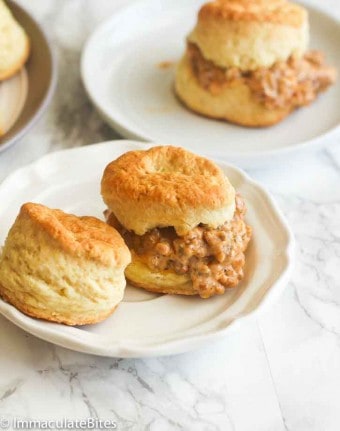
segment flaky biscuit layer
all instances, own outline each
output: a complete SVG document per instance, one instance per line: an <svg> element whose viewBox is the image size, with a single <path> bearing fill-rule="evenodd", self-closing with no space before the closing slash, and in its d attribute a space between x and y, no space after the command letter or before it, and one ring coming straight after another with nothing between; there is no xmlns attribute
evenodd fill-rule
<svg viewBox="0 0 340 431"><path fill-rule="evenodd" d="M235 191L221 169L211 161L180 148L169 146L162 146L143 151L131 151L123 155L109 164L104 171L101 185L103 199L122 225L140 235L155 227L162 227L173 226L178 235L183 235L201 223L213 227L217 227L233 217L235 206Z"/></svg>
<svg viewBox="0 0 340 431"><path fill-rule="evenodd" d="M243 71L254 70L261 67L269 67L278 61L286 61L291 55L302 56L308 47L309 35L308 15L306 10L300 6L285 0L216 0L203 5L199 13L197 24L188 37L189 41L197 45L206 59L214 62L218 67L236 67Z"/></svg>

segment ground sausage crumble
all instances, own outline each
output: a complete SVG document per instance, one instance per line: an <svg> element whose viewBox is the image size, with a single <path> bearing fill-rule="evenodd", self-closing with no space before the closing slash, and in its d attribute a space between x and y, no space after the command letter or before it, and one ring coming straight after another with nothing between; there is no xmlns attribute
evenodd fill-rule
<svg viewBox="0 0 340 431"><path fill-rule="evenodd" d="M277 62L271 68L260 68L254 71L243 72L236 67L224 68L216 66L213 62L205 59L200 50L194 43L188 43L187 52L192 69L201 86L212 93L218 95L226 85L231 85L237 81L241 80L248 85L251 90L254 97L268 109L288 108L292 109L310 104L317 96L319 92L326 90L336 79L336 72L335 68L326 66L323 54L318 51L309 51L301 58L292 56L286 61Z"/></svg>
<svg viewBox="0 0 340 431"><path fill-rule="evenodd" d="M164 228L155 228L143 235L139 236L121 226L113 214L108 214L108 223L114 227L120 232L127 244L143 261L149 268L157 271L172 270L178 274L189 274L194 288L201 297L207 298L215 294L223 294L228 287L235 287L243 277L243 270L245 263L245 257L244 253L251 237L251 228L243 221L246 210L245 205L241 197L237 195L235 213L232 220L215 229L200 225L180 238L172 227Z"/></svg>

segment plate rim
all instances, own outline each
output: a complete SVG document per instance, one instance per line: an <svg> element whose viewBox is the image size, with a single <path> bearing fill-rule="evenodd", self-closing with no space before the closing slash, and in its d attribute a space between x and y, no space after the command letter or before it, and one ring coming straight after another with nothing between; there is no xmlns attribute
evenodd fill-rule
<svg viewBox="0 0 340 431"><path fill-rule="evenodd" d="M282 251L283 259L285 264L280 272L255 309L245 315L236 318L228 325L222 328L211 330L207 333L192 335L187 334L183 337L158 344L152 343L142 345L134 344L129 340L125 343L114 341L108 345L103 346L100 342L102 335L96 334L97 338L96 342L90 345L79 337L79 332L72 334L74 327L67 327L67 333L56 329L56 327L61 328L59 324L34 319L22 313L13 306L0 299L0 314L22 329L44 340L69 349L101 356L117 357L128 357L132 358L168 355L187 352L226 335L229 331L234 330L268 310L277 300L288 282L293 268L295 253L295 241L294 236L286 220L277 204L265 188L243 171L231 164L223 161L216 161L222 166L233 170L239 175L243 182L251 186L266 199L268 206L280 224L280 230L284 233L286 238L285 247ZM11 185L17 176L23 176L36 166L50 159L57 158L66 153L73 153L85 151L96 151L100 147L132 145L136 149L149 147L155 145L150 143L146 147L144 143L128 140L111 140L84 147L72 148L50 153L27 165L18 169L9 175L0 185L0 194Z"/></svg>
<svg viewBox="0 0 340 431"><path fill-rule="evenodd" d="M80 72L82 81L87 95L99 113L110 126L125 138L129 140L141 140L147 142L156 142L152 137L137 130L133 129L133 124L130 128L126 123L111 117L105 108L101 104L99 99L91 89L91 75L88 71L91 63L87 59L95 44L96 39L105 32L106 28L112 26L111 22L129 10L146 5L153 0L142 0L138 2L135 0L130 5L120 8L109 17L98 25L86 40L81 53L80 66ZM229 151L227 155L221 156L224 160L229 157L241 164L245 162L245 166L254 166L257 164L261 164L261 160L273 157L283 157L303 151L323 148L331 137L336 135L340 130L340 117L338 124L319 135L310 139L299 141L291 145L282 148L259 151L249 151L242 153L235 151ZM327 11L316 5L309 4L302 0L297 0L296 3L299 3L307 9L322 15L333 21L340 28L340 21L337 17L332 15ZM213 155L209 154L209 157L216 157L219 155Z"/></svg>
<svg viewBox="0 0 340 431"><path fill-rule="evenodd" d="M8 5L11 11L11 4L13 5L24 14L28 16L41 33L46 42L51 58L51 77L47 91L44 97L36 111L27 123L12 137L1 144L0 145L0 153L5 151L13 145L19 142L25 134L29 132L33 126L37 123L49 105L55 92L58 78L56 51L46 30L44 25L38 22L36 18L23 6L18 4L15 0L12 0Z"/></svg>

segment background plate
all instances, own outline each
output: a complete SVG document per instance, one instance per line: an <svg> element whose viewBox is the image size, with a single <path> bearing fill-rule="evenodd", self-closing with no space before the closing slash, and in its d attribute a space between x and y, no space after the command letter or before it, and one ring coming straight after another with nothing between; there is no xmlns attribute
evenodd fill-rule
<svg viewBox="0 0 340 431"><path fill-rule="evenodd" d="M25 66L27 84L26 97L19 115L15 122L4 136L0 137L0 152L6 149L23 136L36 121L44 111L52 98L56 83L56 66L52 48L45 33L38 23L21 7L12 1L6 3L19 23L23 26L29 36L31 44L31 54ZM15 77L15 89L13 89L14 96L21 90L18 86L22 85L22 80L17 78L23 75L19 72ZM0 97L2 96L1 91L1 87L10 85L5 81L0 84ZM16 100L15 104L16 106L21 102ZM4 99L0 104L5 103Z"/></svg>
<svg viewBox="0 0 340 431"><path fill-rule="evenodd" d="M228 290L224 295L205 300L199 298L154 294L128 286L124 299L114 314L101 324L76 328L33 319L23 314L10 305L0 300L0 313L25 330L41 338L74 350L108 356L136 357L173 354L193 349L246 321L246 316L254 315L253 310L264 310L277 296L286 283L292 263L293 239L285 221L270 197L260 186L239 170L229 165L221 164L235 188L244 196L248 208L247 221L253 228L254 234L247 255L246 276L238 288ZM22 203L29 201L38 202L79 215L92 215L101 218L105 207L100 195L100 182L103 170L109 162L128 150L146 148L144 144L127 141L114 141L101 144L53 153L28 166L17 171L6 179L0 187L0 200L2 204L0 210L0 245L4 242L8 230L14 221Z"/></svg>
<svg viewBox="0 0 340 431"><path fill-rule="evenodd" d="M335 131L340 122L340 81L328 91L320 96L317 101L308 107L298 110L278 125L268 128L256 129L246 128L204 118L194 114L183 107L175 97L173 92L174 66L167 68L159 68L159 63L165 61L177 61L183 54L185 47L185 38L195 23L198 10L203 0L188 0L181 2L174 0L146 0L140 1L116 14L98 28L88 41L84 49L82 59L82 78L89 96L99 111L109 124L125 137L164 143L174 143L181 146L248 167L273 162L274 157L280 157L284 154L315 148L323 144L330 133ZM340 25L334 18L306 5L310 15L311 31L311 48L324 50L328 63L340 68L339 42L340 38Z"/></svg>

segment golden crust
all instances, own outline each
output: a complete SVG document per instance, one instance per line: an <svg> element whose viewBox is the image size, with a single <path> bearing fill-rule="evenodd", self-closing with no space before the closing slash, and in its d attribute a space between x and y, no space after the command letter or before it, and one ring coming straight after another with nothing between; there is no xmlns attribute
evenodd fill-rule
<svg viewBox="0 0 340 431"><path fill-rule="evenodd" d="M271 67L275 62L285 61L292 55L300 57L305 53L308 45L309 35L308 14L304 8L284 0L260 0L256 1L236 0L219 0L205 4L200 11L196 26L188 36L188 40L198 46L206 60L212 61L216 66L225 67L236 67L243 71L255 70L261 67Z"/></svg>
<svg viewBox="0 0 340 431"><path fill-rule="evenodd" d="M151 270L132 250L132 261L125 271L125 275L130 284L136 287L144 289L156 293L171 294L194 295L198 295L198 291L194 289L189 275L179 275L170 270L162 271Z"/></svg>
<svg viewBox="0 0 340 431"><path fill-rule="evenodd" d="M11 77L17 73L21 69L28 59L30 52L30 42L25 31L13 17L10 11L2 0L0 0L0 81Z"/></svg>
<svg viewBox="0 0 340 431"><path fill-rule="evenodd" d="M260 127L269 126L277 123L287 116L291 112L293 108L268 109L254 98L248 86L241 81L239 81L230 86L226 86L216 95L211 93L200 86L192 71L187 55L185 55L180 62L177 68L176 74L175 89L177 95L184 104L193 111L210 118L225 120L239 125L251 127Z"/></svg>
<svg viewBox="0 0 340 431"><path fill-rule="evenodd" d="M212 162L180 148L169 146L162 146L143 151L131 151L123 155L109 164L104 171L101 186L102 195L105 202L125 228L131 230L140 235L155 227L173 226L179 235L183 235L201 223L216 227L233 217L235 206L235 191L219 167Z"/></svg>
<svg viewBox="0 0 340 431"><path fill-rule="evenodd" d="M199 18L204 19L211 18L235 21L244 21L267 22L292 26L299 27L304 23L305 17L305 9L299 5L283 0L217 0L209 2L202 6L199 13Z"/></svg>
<svg viewBox="0 0 340 431"><path fill-rule="evenodd" d="M191 281L186 284L180 287L176 285L171 286L162 288L157 284L153 284L148 281L146 283L138 281L135 281L128 279L129 283L134 287L141 288L150 292L161 294L177 295L194 296L198 296L198 292L193 290ZM164 274L160 274L160 276L164 276ZM202 299L208 299L203 297L202 297Z"/></svg>
<svg viewBox="0 0 340 431"><path fill-rule="evenodd" d="M3 287L0 284L0 295L2 299L9 303L23 313L31 317L52 322L64 324L70 326L79 326L93 324L98 323L104 320L110 316L117 309L117 305L108 311L96 316L95 318L84 315L85 316L67 316L60 314L56 311L54 312L48 311L38 308L33 307L28 304L18 301L15 297L11 296L7 296Z"/></svg>
<svg viewBox="0 0 340 431"><path fill-rule="evenodd" d="M18 216L8 234L0 259L0 296L23 312L31 316L68 325L81 325L99 322L112 313L123 297L125 286L124 270L131 257L129 250L115 229L92 217L77 217L58 210L52 210L42 205L29 203L22 206Z"/></svg>
<svg viewBox="0 0 340 431"><path fill-rule="evenodd" d="M96 261L108 266L125 267L130 261L130 254L122 238L117 231L105 223L94 217L85 216L81 217L66 213L57 209L51 209L43 205L32 203L25 203L21 208L19 217L27 217L41 229L45 231L64 251L78 257L82 257Z"/></svg>

